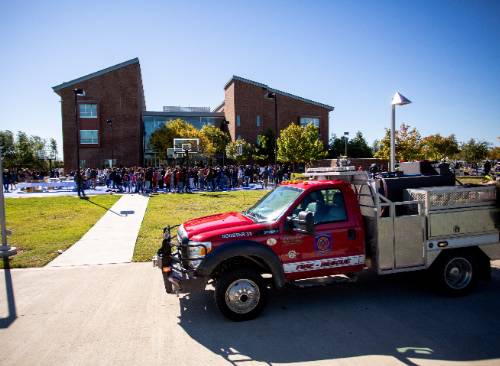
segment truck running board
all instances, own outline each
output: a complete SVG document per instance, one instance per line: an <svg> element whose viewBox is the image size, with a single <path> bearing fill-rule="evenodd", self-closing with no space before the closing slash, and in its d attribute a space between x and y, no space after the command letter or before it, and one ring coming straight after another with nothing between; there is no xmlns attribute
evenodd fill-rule
<svg viewBox="0 0 500 366"><path fill-rule="evenodd" d="M325 287L327 286L345 283L353 283L357 281L358 277L356 274L342 274L340 275L336 275L320 277L301 280L294 281L290 283L291 286L297 288Z"/></svg>

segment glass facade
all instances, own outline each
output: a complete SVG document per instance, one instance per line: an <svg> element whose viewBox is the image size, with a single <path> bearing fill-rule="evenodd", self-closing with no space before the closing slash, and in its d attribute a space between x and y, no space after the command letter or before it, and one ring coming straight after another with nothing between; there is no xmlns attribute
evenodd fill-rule
<svg viewBox="0 0 500 366"><path fill-rule="evenodd" d="M145 162L151 165L158 165L160 160L165 160L158 157L150 143L150 140L153 133L164 125L169 121L177 119L181 119L189 123L199 130L205 125L211 125L219 127L224 119L222 116L172 116L150 115L145 114L143 117L144 127L144 156Z"/></svg>

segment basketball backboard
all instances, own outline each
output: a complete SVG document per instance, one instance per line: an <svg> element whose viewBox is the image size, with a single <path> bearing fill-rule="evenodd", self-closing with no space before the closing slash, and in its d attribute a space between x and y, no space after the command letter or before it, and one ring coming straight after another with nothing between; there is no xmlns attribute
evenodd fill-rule
<svg viewBox="0 0 500 366"><path fill-rule="evenodd" d="M178 154L180 153L185 154L186 150L187 151L192 154L193 153L198 153L200 149L199 148L199 139L197 138L174 138L173 141L173 151Z"/></svg>

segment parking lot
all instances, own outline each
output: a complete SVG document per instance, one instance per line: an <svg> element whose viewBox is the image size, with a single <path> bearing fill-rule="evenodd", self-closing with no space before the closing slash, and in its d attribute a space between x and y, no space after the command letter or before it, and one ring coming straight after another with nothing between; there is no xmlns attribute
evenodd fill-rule
<svg viewBox="0 0 500 366"><path fill-rule="evenodd" d="M461 298L444 298L428 290L420 277L413 275L381 277L366 273L354 284L339 284L324 288L292 289L271 295L269 305L261 317L251 322L237 323L229 322L219 314L213 302L211 290L201 294L178 297L164 293L162 274L148 263L13 270L2 273L0 339L2 346L2 365L112 365L117 364L170 365L258 365L262 364L363 365L449 365L498 365L500 361L500 321L498 314L500 303L500 263L496 262L492 282L483 284L471 295Z"/></svg>

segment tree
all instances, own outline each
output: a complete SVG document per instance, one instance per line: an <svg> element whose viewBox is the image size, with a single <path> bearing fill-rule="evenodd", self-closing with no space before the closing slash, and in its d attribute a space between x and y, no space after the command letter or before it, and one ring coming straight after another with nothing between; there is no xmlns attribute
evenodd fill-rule
<svg viewBox="0 0 500 366"><path fill-rule="evenodd" d="M309 164L313 161L326 157L326 153L322 142L319 138L319 131L313 124L309 124L304 127L291 123L286 129L282 130L277 142L278 146L278 161L286 163L302 163Z"/></svg>
<svg viewBox="0 0 500 366"><path fill-rule="evenodd" d="M50 138L49 143L49 150L50 158L55 160L56 158L57 160L58 151L57 142L54 138Z"/></svg>
<svg viewBox="0 0 500 366"><path fill-rule="evenodd" d="M223 153L225 150L227 145L231 140L230 136L222 131L221 129L212 125L206 124L200 131L201 135L205 137L211 144L213 148L213 153Z"/></svg>
<svg viewBox="0 0 500 366"><path fill-rule="evenodd" d="M477 141L472 137L468 142L460 144L461 146L459 155L461 159L469 163L474 163L476 164L485 159L488 154L489 148L489 143L485 141Z"/></svg>
<svg viewBox="0 0 500 366"><path fill-rule="evenodd" d="M13 168L17 167L21 168L40 169L45 170L48 166L45 155L48 145L46 140L38 136L29 136L20 130L15 138L11 131L0 131L0 145L2 148L4 164L5 168ZM57 144L55 140L51 139L51 146L57 150Z"/></svg>
<svg viewBox="0 0 500 366"><path fill-rule="evenodd" d="M226 154L228 158L235 161L239 164L248 160L252 156L253 148L251 144L247 142L243 139L238 139L235 141L229 143L226 147Z"/></svg>
<svg viewBox="0 0 500 366"><path fill-rule="evenodd" d="M16 151L15 150L15 141L14 136L12 132L8 130L4 131L0 131L0 146L3 160L3 164L5 168L12 168L15 164Z"/></svg>
<svg viewBox="0 0 500 366"><path fill-rule="evenodd" d="M420 134L416 128L410 129L410 125L402 124L400 128L395 135L396 160L403 161L412 161L422 159L422 140ZM379 141L378 148L374 156L374 157L382 159L390 159L390 129L385 129L385 136Z"/></svg>
<svg viewBox="0 0 500 366"><path fill-rule="evenodd" d="M431 160L435 160L439 161L448 158L452 158L459 153L459 146L454 134L449 135L448 137L444 137L439 134L430 135L422 139L422 153L425 158Z"/></svg>
<svg viewBox="0 0 500 366"><path fill-rule="evenodd" d="M500 147L496 146L498 147L492 147L488 153L488 159L493 160L500 160Z"/></svg>
<svg viewBox="0 0 500 366"><path fill-rule="evenodd" d="M275 135L272 129L267 129L263 135L258 135L254 153L253 156L254 160L265 162L269 162L274 161L275 136Z"/></svg>
<svg viewBox="0 0 500 366"><path fill-rule="evenodd" d="M347 140L347 153L349 157L356 158L371 158L373 155L372 148L368 146L368 145L362 133L358 131L353 139ZM345 154L345 149L346 137L344 136L338 138L334 135L330 140L329 148L328 153L330 158L337 158Z"/></svg>

